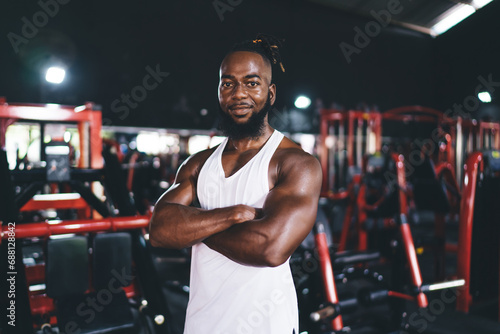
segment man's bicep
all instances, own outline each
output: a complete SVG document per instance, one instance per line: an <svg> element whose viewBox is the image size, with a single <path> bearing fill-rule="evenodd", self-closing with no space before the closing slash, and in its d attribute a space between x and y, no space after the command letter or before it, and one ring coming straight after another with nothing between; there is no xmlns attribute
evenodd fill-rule
<svg viewBox="0 0 500 334"><path fill-rule="evenodd" d="M291 210L299 213L307 214L316 209L318 199L320 194L322 177L321 168L318 161L310 155L308 158L292 164L284 171L275 187L271 190L266 198L263 208L265 214L286 214L286 211Z"/></svg>
<svg viewBox="0 0 500 334"><path fill-rule="evenodd" d="M269 193L264 204L263 211L264 215L270 221L276 224L282 244L286 248L292 248L297 247L307 235L311 229L316 218L317 209L321 185L321 168L315 158L311 158L296 164L288 170L281 180Z"/></svg>
<svg viewBox="0 0 500 334"><path fill-rule="evenodd" d="M164 204L171 203L179 204L189 206L194 200L196 196L196 174L195 176L196 169L194 165L188 161L181 166L178 171L174 182L170 188L162 194L156 205L160 205Z"/></svg>
<svg viewBox="0 0 500 334"><path fill-rule="evenodd" d="M302 193L296 194L283 190L275 189L272 194L270 192L263 209L264 217L275 226L276 229L274 234L284 239L290 243L291 247L298 246L311 230L316 218L318 202L318 196L315 196Z"/></svg>

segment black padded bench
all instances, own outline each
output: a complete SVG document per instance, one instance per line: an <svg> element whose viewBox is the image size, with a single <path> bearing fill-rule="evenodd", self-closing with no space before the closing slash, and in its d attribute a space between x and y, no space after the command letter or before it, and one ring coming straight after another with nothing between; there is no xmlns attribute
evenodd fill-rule
<svg viewBox="0 0 500 334"><path fill-rule="evenodd" d="M49 239L47 245L46 285L47 289L47 295L55 300L58 326L60 333L90 333L94 334L103 333L138 333L138 314L130 305L125 292L122 288L132 283L131 268L131 239L129 233L103 233L95 236L93 240L92 255L92 273L93 291L89 292L89 250L87 237L83 236L60 237Z"/></svg>

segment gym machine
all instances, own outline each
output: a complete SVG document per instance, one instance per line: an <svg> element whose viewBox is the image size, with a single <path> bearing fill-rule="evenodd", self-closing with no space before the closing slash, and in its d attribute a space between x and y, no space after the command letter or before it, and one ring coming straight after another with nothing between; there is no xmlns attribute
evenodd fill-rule
<svg viewBox="0 0 500 334"><path fill-rule="evenodd" d="M500 320L499 306L500 236L500 150L488 150L481 152L475 152L469 155L466 161L464 171L464 178L461 207L458 252L458 266L457 270L458 276L463 278L466 283L461 294L457 296L457 311L485 314L492 318Z"/></svg>
<svg viewBox="0 0 500 334"><path fill-rule="evenodd" d="M45 123L77 123L80 140L80 155L75 168L68 164L68 144L58 139L41 145L41 156L45 164L19 170L10 170L5 150L0 150L0 219L2 223L2 253L7 255L8 249L16 251L12 259L16 275L16 327L11 327L2 319L2 327L5 332L23 333L54 333L58 332L105 333L171 333L170 314L163 295L159 293L161 285L147 241L148 235L149 215L137 215L133 200L126 186L126 178L115 154L109 149L102 150L101 127L101 113L93 103L77 107L53 105L9 104L2 98L0 105L0 142L4 148L6 128L17 121L41 122L42 135ZM30 221L30 212L54 209L57 216L41 221ZM103 187L106 200L93 189L97 182ZM59 219L67 211L76 211L76 215L69 214L67 219ZM2 257L2 268L7 268L7 259ZM3 298L1 304L9 302Z"/></svg>
<svg viewBox="0 0 500 334"><path fill-rule="evenodd" d="M321 270L324 298L322 308L310 314L312 321L322 321L323 327L316 327L318 333L342 332L353 329L350 324L359 327L359 323L344 321L354 311L392 299L391 310L395 311L395 323L383 330L397 331L423 332L423 328L415 325L414 317L401 307L407 307L409 301L415 302L421 311L430 306L425 294L466 284L465 275L459 275L457 279L434 284L423 285L408 220L408 205L417 206L435 211L436 235L440 240L437 248L441 256L441 263L436 261L436 274L440 277L444 276L442 269L444 250L455 250L462 247L446 244L444 240L444 215L449 212L455 213L459 211L460 189L456 180L457 152L462 148L457 146L457 124L460 120L447 119L438 111L428 108L414 106L399 108L382 114L381 119L402 122L425 122L436 125L435 133L438 140L434 143L438 150L429 152L429 147L421 147L418 153L424 163L411 179L412 185L411 190L406 184L407 173L404 168L404 159L402 154L376 154L365 157L365 172L355 184L357 209L346 209L347 213L365 215L355 223L358 234L358 249L366 251L368 244L367 236L363 234L362 222L370 215L374 218L383 218L384 226L398 226L401 237L398 244L403 246L406 261L401 261L401 255L393 264L393 269L399 266L399 273L394 271L388 280L404 279L405 262L409 268L411 284L384 284L384 278L372 269L375 258L369 253L336 254L334 249L329 249L323 227L319 224L316 230L316 254ZM334 125L341 120L348 119L348 112L332 111L321 111L325 116L322 125L322 151L321 159L324 175L323 196L334 198L347 198L349 185L339 185L339 174L346 170L339 167L343 164L355 165L345 157L354 154L354 150L343 152L341 140L355 136L352 130L346 135L342 130L342 125ZM431 324L426 323L427 333L447 333L446 321L453 321L463 327L450 332L466 332L472 328L485 333L499 332L497 324L468 316L464 318L456 315L442 316ZM366 175L382 172L391 165L396 171L392 187L394 191L383 191L377 199L368 200L366 184L377 183L376 178L367 181ZM362 287L354 297L342 298L337 288L357 272L367 277L376 277L380 282L371 287ZM482 145L491 145L499 140L495 124L480 122ZM431 189L438 189L441 200L430 203L423 195ZM344 228L340 241L344 251L348 234ZM352 225L353 217L344 217L344 227ZM338 265L343 263L352 264L343 268ZM460 239L464 235L461 222ZM461 287L455 295L461 296ZM376 118L377 113L372 113L371 117ZM448 324L450 330L456 326ZM464 206L462 197L461 211ZM350 148L361 145L357 143Z"/></svg>

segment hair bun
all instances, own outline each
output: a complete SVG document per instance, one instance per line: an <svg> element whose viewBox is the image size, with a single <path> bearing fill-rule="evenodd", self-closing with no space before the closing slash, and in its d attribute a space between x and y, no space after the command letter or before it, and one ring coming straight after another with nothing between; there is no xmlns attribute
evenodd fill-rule
<svg viewBox="0 0 500 334"><path fill-rule="evenodd" d="M281 71L285 72L284 66L283 66L280 53L280 49L282 44L282 40L270 35L264 34L258 34L255 39L242 42L234 45L231 51L233 52L238 51L248 51L255 52L261 55L265 58L269 60L272 65L275 65L279 63Z"/></svg>
<svg viewBox="0 0 500 334"><path fill-rule="evenodd" d="M265 34L258 34L256 38L253 42L257 44L258 43L263 47L272 63L275 64L279 63L282 71L285 72L284 66L283 66L279 50L282 44L281 40L273 36Z"/></svg>

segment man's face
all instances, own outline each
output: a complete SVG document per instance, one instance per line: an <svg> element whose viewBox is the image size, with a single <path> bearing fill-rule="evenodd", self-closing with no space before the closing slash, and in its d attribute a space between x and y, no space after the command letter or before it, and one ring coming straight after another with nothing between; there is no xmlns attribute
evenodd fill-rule
<svg viewBox="0 0 500 334"><path fill-rule="evenodd" d="M267 121L267 113L275 101L275 85L271 83L271 66L259 54L251 52L240 51L229 54L223 61L220 69L219 100L223 118L222 130L224 131L224 125L231 126L236 129L239 127L246 132L251 129L245 129L246 125L256 127L255 121L260 118L263 122ZM239 137L243 137L248 134L241 133ZM252 133L248 135L252 138ZM262 127L263 123L258 126Z"/></svg>

